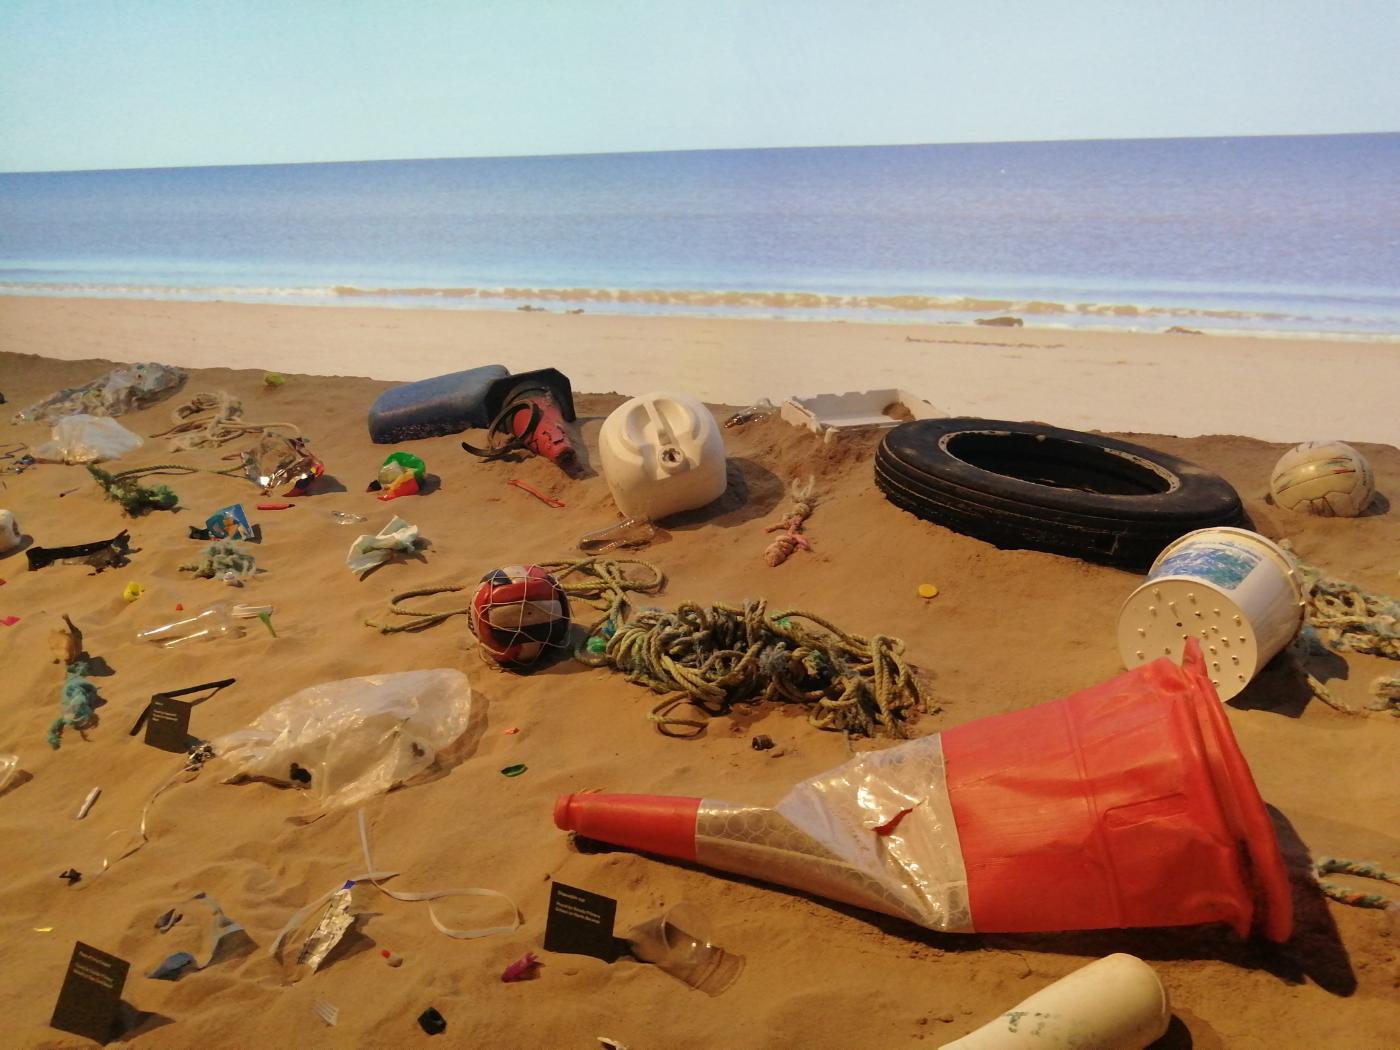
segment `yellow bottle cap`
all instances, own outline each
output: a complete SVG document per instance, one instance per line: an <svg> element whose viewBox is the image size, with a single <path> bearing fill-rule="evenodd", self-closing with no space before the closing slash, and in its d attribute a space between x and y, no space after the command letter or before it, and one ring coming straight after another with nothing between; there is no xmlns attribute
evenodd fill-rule
<svg viewBox="0 0 1400 1050"><path fill-rule="evenodd" d="M918 588L918 595L926 599L934 598L939 592L938 587L931 583L923 583Z"/></svg>

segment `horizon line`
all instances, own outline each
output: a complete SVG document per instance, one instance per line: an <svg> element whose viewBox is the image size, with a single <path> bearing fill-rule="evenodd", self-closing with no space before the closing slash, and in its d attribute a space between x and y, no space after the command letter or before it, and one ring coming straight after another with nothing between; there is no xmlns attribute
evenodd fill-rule
<svg viewBox="0 0 1400 1050"><path fill-rule="evenodd" d="M937 142L903 142L847 144L767 146L690 147L643 150L601 150L548 153L510 153L457 156L385 157L349 159L154 165L148 166L59 169L5 170L0 175L87 174L227 168L308 166L319 165L497 160L552 159L581 157L636 156L691 153L907 148L932 146L1040 145L1074 143L1227 140L1240 139L1350 137L1400 134L1400 130L1333 132L1215 134L1209 135L1174 135L1037 139L996 139Z"/></svg>

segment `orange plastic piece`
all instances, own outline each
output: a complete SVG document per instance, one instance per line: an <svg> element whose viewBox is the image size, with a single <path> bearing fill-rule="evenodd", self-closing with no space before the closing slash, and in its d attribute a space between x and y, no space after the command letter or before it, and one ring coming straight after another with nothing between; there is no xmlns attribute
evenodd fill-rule
<svg viewBox="0 0 1400 1050"><path fill-rule="evenodd" d="M693 862L696 855L695 834L697 814L701 799L691 797L591 793L559 796L554 807L555 826L606 843Z"/></svg>

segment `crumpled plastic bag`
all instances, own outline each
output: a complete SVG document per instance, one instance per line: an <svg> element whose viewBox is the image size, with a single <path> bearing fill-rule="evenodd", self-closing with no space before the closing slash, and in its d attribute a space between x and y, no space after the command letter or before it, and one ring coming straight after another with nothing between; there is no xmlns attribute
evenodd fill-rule
<svg viewBox="0 0 1400 1050"><path fill-rule="evenodd" d="M215 754L236 769L225 783L255 777L304 788L321 811L354 805L407 782L435 767L451 765L479 737L482 719L473 719L472 692L466 675L454 669L434 669L365 676L316 685L300 691L272 706L247 727L211 741Z"/></svg>
<svg viewBox="0 0 1400 1050"><path fill-rule="evenodd" d="M32 447L31 454L38 460L71 464L80 464L118 458L142 446L145 440L110 418L85 414L75 414L59 419L52 429L51 440Z"/></svg>
<svg viewBox="0 0 1400 1050"><path fill-rule="evenodd" d="M396 552L411 553L415 550L418 537L418 527L396 516L375 535L360 535L353 543L347 555L346 564L355 574L361 574L385 562Z"/></svg>
<svg viewBox="0 0 1400 1050"><path fill-rule="evenodd" d="M149 406L180 386L187 377L184 371L176 367L154 363L122 365L81 387L63 389L15 414L13 422L49 422L71 415L116 416Z"/></svg>

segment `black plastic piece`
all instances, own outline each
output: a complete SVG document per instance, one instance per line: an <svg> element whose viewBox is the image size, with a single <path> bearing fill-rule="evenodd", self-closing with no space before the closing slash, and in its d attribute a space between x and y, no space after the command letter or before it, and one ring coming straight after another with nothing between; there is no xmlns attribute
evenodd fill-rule
<svg viewBox="0 0 1400 1050"><path fill-rule="evenodd" d="M442 1033L447 1028L447 1023L444 1017L434 1008L430 1007L417 1018L419 1024L427 1034L434 1035Z"/></svg>

